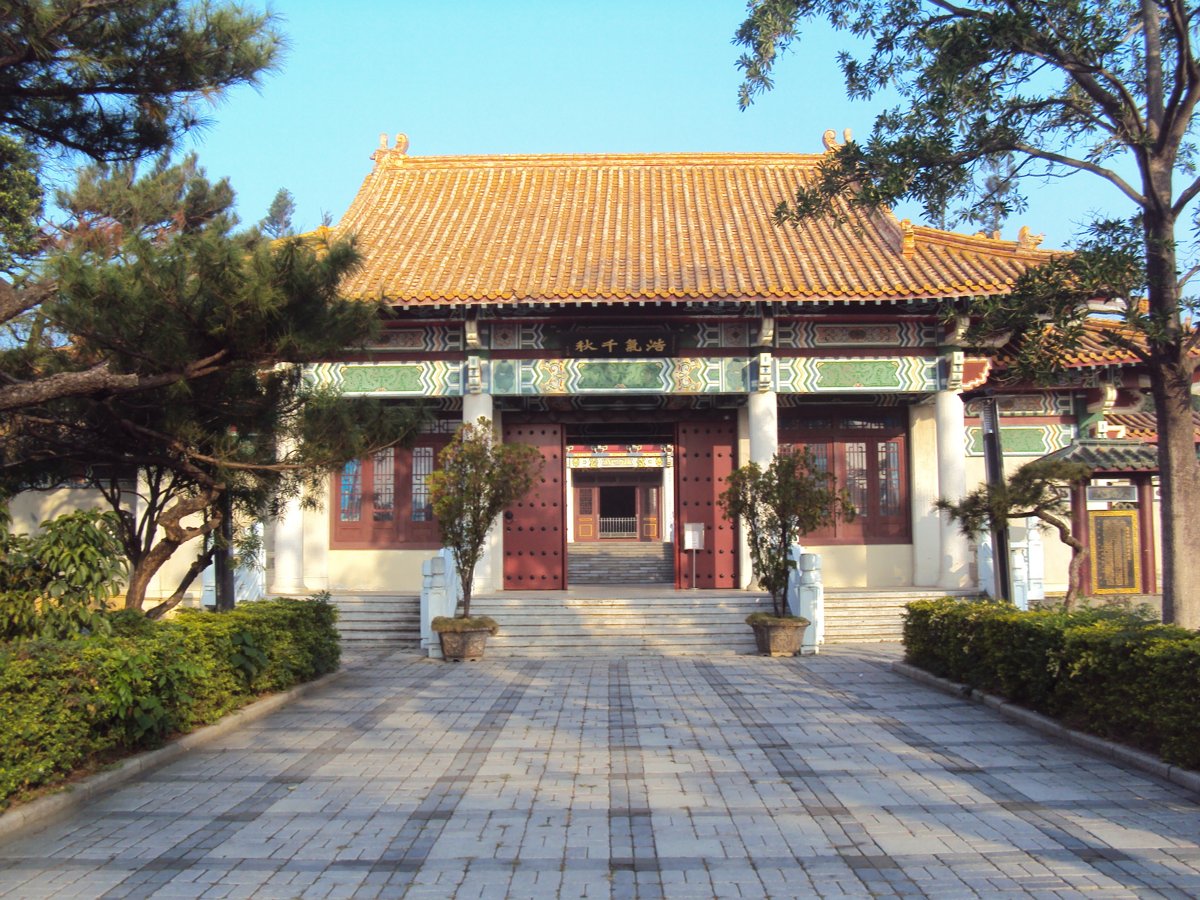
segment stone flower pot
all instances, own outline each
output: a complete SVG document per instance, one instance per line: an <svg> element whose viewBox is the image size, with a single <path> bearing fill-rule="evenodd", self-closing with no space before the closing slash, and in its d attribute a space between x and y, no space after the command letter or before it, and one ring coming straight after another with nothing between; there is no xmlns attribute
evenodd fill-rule
<svg viewBox="0 0 1200 900"><path fill-rule="evenodd" d="M498 627L494 620L486 616L480 616L467 618L438 616L433 619L431 627L438 635L443 657L445 661L476 661L483 658L488 635L497 633Z"/></svg>
<svg viewBox="0 0 1200 900"><path fill-rule="evenodd" d="M476 661L483 658L485 650L487 638L491 631L485 627L477 630L439 633L439 637L443 658L448 661Z"/></svg>
<svg viewBox="0 0 1200 900"><path fill-rule="evenodd" d="M786 617L782 618L760 614L755 614L747 620L754 631L758 655L777 657L784 656L789 657L800 655L804 633L810 622L802 617Z"/></svg>

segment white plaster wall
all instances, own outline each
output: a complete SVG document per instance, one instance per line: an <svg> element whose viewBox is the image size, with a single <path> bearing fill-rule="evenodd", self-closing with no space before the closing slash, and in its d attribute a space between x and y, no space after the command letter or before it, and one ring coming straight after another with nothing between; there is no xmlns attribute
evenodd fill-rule
<svg viewBox="0 0 1200 900"><path fill-rule="evenodd" d="M826 587L835 589L846 588L879 589L907 587L912 585L912 544L882 545L850 545L822 546L804 544L804 551L820 554L822 566L822 580Z"/></svg>
<svg viewBox="0 0 1200 900"><path fill-rule="evenodd" d="M9 507L13 519L12 528L15 533L33 534L38 531L42 522L60 515L88 508L108 509L107 504L98 491L84 488L60 488L46 491L25 491L12 498Z"/></svg>
<svg viewBox="0 0 1200 900"><path fill-rule="evenodd" d="M419 593L422 584L421 565L438 551L432 550L329 550L328 555L328 582L330 591L377 591L403 593Z"/></svg>

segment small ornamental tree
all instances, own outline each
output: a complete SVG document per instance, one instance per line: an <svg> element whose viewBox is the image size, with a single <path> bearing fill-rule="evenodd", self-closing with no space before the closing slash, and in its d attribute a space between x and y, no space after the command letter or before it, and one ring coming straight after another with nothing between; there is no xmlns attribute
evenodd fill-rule
<svg viewBox="0 0 1200 900"><path fill-rule="evenodd" d="M490 420L480 417L475 424L465 423L438 456L438 467L429 477L430 498L443 545L452 551L461 588L461 618L469 618L474 571L482 554L488 531L501 513L530 490L541 468L541 456L535 448L520 444L502 444L496 441Z"/></svg>
<svg viewBox="0 0 1200 900"><path fill-rule="evenodd" d="M28 639L64 640L84 634L108 634L111 629L104 613L127 571L118 536L116 513L82 509L42 523L40 531L32 535L11 533L11 515L0 505L0 642Z"/></svg>
<svg viewBox="0 0 1200 900"><path fill-rule="evenodd" d="M1068 589L1063 603L1067 610L1072 609L1078 596L1086 550L1082 541L1072 533L1068 510L1062 487L1079 485L1090 477L1091 469L1084 464L1055 460L1039 460L1026 464L1017 470L1002 484L980 486L955 503L941 497L935 504L936 508L946 513L959 524L961 532L971 540L993 527L1007 527L1008 520L1034 517L1056 530L1061 541L1071 549L1071 559L1068 570Z"/></svg>
<svg viewBox="0 0 1200 900"><path fill-rule="evenodd" d="M775 617L787 617L786 593L790 572L796 567L789 550L804 535L841 519L849 521L855 517L856 510L845 491L837 489L834 474L820 470L808 450L789 450L778 453L765 469L754 462L739 468L728 476L726 489L719 497L720 504L730 518L744 522L747 530L752 569L759 584L770 593Z"/></svg>

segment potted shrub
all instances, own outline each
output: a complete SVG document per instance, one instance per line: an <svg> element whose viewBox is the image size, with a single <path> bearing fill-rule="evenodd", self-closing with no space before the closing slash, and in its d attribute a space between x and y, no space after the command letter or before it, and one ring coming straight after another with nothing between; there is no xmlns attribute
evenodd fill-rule
<svg viewBox="0 0 1200 900"><path fill-rule="evenodd" d="M430 474L429 487L432 507L443 545L451 550L460 587L460 608L456 617L435 617L430 625L439 635L444 658L449 660L478 659L482 657L487 636L498 631L497 623L488 616L471 616L472 581L490 529L504 509L528 492L542 464L540 453L529 445L497 443L490 420L481 417L477 422L464 424L438 456L438 467Z"/></svg>
<svg viewBox="0 0 1200 900"><path fill-rule="evenodd" d="M753 462L731 473L719 501L728 516L745 524L753 573L759 585L771 595L772 613L753 613L745 620L754 630L759 654L773 656L795 656L799 651L808 619L789 614L786 597L790 573L797 566L790 554L791 547L803 536L838 519L851 520L857 513L845 491L837 489L834 474L820 470L807 449L787 449L777 454L765 469Z"/></svg>

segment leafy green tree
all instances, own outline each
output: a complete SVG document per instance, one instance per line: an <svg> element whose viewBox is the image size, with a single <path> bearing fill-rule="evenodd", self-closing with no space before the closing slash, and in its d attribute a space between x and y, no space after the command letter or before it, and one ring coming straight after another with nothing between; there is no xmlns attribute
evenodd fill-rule
<svg viewBox="0 0 1200 900"><path fill-rule="evenodd" d="M31 536L11 533L11 519L6 508L0 508L0 642L32 638L65 639L88 633L109 633L111 629L104 613L110 600L117 592L126 570L117 533L115 513L92 510L77 511L43 523L39 532Z"/></svg>
<svg viewBox="0 0 1200 900"><path fill-rule="evenodd" d="M868 209L906 199L921 201L932 218L951 201L977 208L999 159L1012 156L1014 186L1021 178L1084 173L1116 188L1129 204L1133 241L1103 250L1099 241L1083 268L1101 276L1115 268L1122 274L1118 281L1057 279L1062 266L1029 276L1068 328L1079 319L1078 301L1088 295L1126 298L1128 324L1137 339L1128 342L1148 371L1155 403L1162 488L1164 618L1192 628L1200 627L1200 568L1190 564L1188 553L1200 544L1200 466L1196 458L1191 396L1200 335L1183 287L1196 268L1180 262L1179 228L1197 224L1193 203L1200 190L1196 169L1195 112L1200 93L1196 9L1180 0L962 0L753 0L735 39L743 46L741 103L772 86L773 65L810 20L826 19L864 48L859 56L847 50L839 56L849 97L866 100L887 89L900 96L900 104L879 114L866 142L848 141L825 159L818 177L777 210L779 221L826 214L831 196L844 196ZM1021 208L1023 197L1016 188L1001 199L1004 211ZM1038 301L1016 298L1016 305L1039 316ZM1093 236L1100 240L1123 226L1108 224Z"/></svg>
<svg viewBox="0 0 1200 900"><path fill-rule="evenodd" d="M530 490L542 466L541 456L536 448L521 444L500 444L495 438L491 422L482 416L476 423L465 423L446 447L439 453L438 466L429 477L429 488L432 507L444 547L451 549L460 583L462 618L469 618L474 571L482 554L488 532L503 511Z"/></svg>
<svg viewBox="0 0 1200 900"><path fill-rule="evenodd" d="M72 476L91 468L95 482L121 517L119 534L131 568L125 605L142 609L149 580L181 546L199 537L205 545L162 611L179 601L190 582L228 542L212 539L229 517L272 516L285 498L314 487L331 467L415 437L422 411L342 399L309 388L301 364L331 357L363 342L377 327L378 311L373 305L339 299L336 285L358 259L348 241L265 240L257 230L236 231L229 211L234 197L226 182L210 183L192 157L175 166L162 160L140 176L134 164L83 169L75 190L59 199L71 216L45 263L57 289L28 320L26 341L0 353L0 370L19 378L26 372L78 372L81 365L109 365L143 377L142 390L71 393L10 409L0 441L0 474L11 487ZM129 512L129 493L139 483L138 517ZM186 381L173 377L180 369L190 372Z"/></svg>
<svg viewBox="0 0 1200 900"><path fill-rule="evenodd" d="M941 497L934 505L957 522L964 536L973 540L993 527L1005 528L1010 520L1034 517L1057 532L1060 539L1072 551L1068 571L1068 588L1063 604L1068 611L1074 607L1080 588L1082 567L1086 558L1086 546L1072 532L1067 497L1062 489L1081 484L1091 476L1091 470L1084 464L1053 460L1039 461L1026 463L1000 484L980 486L956 502Z"/></svg>
<svg viewBox="0 0 1200 900"><path fill-rule="evenodd" d="M818 469L807 449L778 453L765 469L753 462L741 467L728 475L726 488L718 500L729 518L742 521L746 525L751 564L756 580L771 595L774 615L780 618L788 615L786 594L790 574L796 565L790 554L791 548L805 535L840 519L852 520L857 513L845 491L837 489L834 474Z"/></svg>

